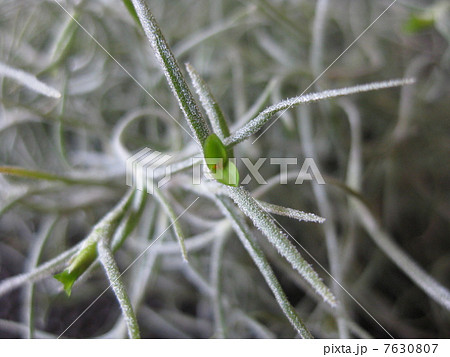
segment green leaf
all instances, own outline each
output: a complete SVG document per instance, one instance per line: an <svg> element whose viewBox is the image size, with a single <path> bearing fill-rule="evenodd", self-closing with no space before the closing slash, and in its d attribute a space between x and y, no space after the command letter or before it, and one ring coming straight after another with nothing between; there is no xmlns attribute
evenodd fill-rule
<svg viewBox="0 0 450 357"><path fill-rule="evenodd" d="M408 20L403 24L403 30L408 33L416 33L427 29L433 26L435 21L434 17L432 14L424 13L422 14L412 14Z"/></svg>
<svg viewBox="0 0 450 357"><path fill-rule="evenodd" d="M132 202L135 192L134 190L130 190L122 199L112 210L95 225L92 231L84 241L79 250L69 263L71 264L61 273L54 275L54 278L61 282L68 296L70 296L72 287L75 282L91 265L97 258L97 244L100 239L106 239L110 241L118 226Z"/></svg>
<svg viewBox="0 0 450 357"><path fill-rule="evenodd" d="M239 183L239 173L235 163L228 158L227 149L220 139L216 134L211 134L205 141L203 149L206 163L211 172L212 176L218 181L226 185L238 187Z"/></svg>
<svg viewBox="0 0 450 357"><path fill-rule="evenodd" d="M213 177L218 181L226 185L231 186L238 187L239 185L239 173L237 168L233 161L229 160L228 161L226 165L222 170L212 174Z"/></svg>
<svg viewBox="0 0 450 357"><path fill-rule="evenodd" d="M92 179L80 177L78 178L74 178L66 176L62 176L51 173L19 167L11 166L0 166L0 174L15 176L30 179L50 181L55 181L64 183L69 184L76 184L99 185L103 186L106 182L92 180Z"/></svg>
<svg viewBox="0 0 450 357"><path fill-rule="evenodd" d="M69 298L71 294L71 290L73 285L78 278L78 277L80 277L73 273L69 273L67 269L62 272L54 275L54 278L61 282L65 291L68 297L69 295Z"/></svg>
<svg viewBox="0 0 450 357"><path fill-rule="evenodd" d="M81 249L67 269L62 272L58 274L54 275L54 278L61 282L67 295L70 296L72 287L75 282L83 273L95 260L97 256L96 241L86 241L85 246Z"/></svg>
<svg viewBox="0 0 450 357"><path fill-rule="evenodd" d="M205 159L206 159L208 168L214 173L215 173L226 165L228 160L228 157L225 145L222 142L219 137L215 134L211 134L206 139L203 147Z"/></svg>

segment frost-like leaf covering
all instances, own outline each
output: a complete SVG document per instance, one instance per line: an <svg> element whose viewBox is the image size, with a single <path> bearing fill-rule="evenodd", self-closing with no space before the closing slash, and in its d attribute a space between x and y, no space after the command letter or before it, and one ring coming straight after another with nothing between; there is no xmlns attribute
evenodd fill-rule
<svg viewBox="0 0 450 357"><path fill-rule="evenodd" d="M187 251L185 244L185 236L182 229L180 224L178 221L177 216L169 201L159 189L155 187L154 189L155 195L158 200L169 217L172 223L175 235L179 243L180 248L182 256L184 261L188 261Z"/></svg>
<svg viewBox="0 0 450 357"><path fill-rule="evenodd" d="M327 286L322 281L318 275L314 270L303 258L298 251L292 244L284 232L280 230L272 218L244 188L240 187L228 187L227 193L242 211L247 216L251 219L254 224L268 239L277 249L280 254L288 260L292 267L298 271L301 275L327 303L334 307L337 303L336 299Z"/></svg>
<svg viewBox="0 0 450 357"><path fill-rule="evenodd" d="M196 103L194 98L187 85L176 60L163 36L157 23L144 1L140 0L133 0L133 4L135 8L144 30L150 42L152 48L159 62L172 91L179 103L179 105L187 120L197 142L202 146L209 133L209 129Z"/></svg>
<svg viewBox="0 0 450 357"><path fill-rule="evenodd" d="M311 334L306 327L303 322L298 316L295 310L289 302L273 271L259 246L252 237L250 229L241 215L237 213L231 202L225 197L218 196L217 204L225 216L229 218L233 227L245 248L257 266L273 293L279 305L290 322L300 335L304 338L312 338Z"/></svg>
<svg viewBox="0 0 450 357"><path fill-rule="evenodd" d="M23 285L28 282L34 282L44 278L50 275L62 267L67 260L72 257L75 252L80 249L82 243L80 243L43 264L29 272L18 275L2 280L0 284L0 297L13 290Z"/></svg>
<svg viewBox="0 0 450 357"><path fill-rule="evenodd" d="M325 218L315 215L315 214L302 211L265 202L263 201L257 201L262 208L268 212L271 213L284 216L301 221L309 222L322 223L325 221Z"/></svg>
<svg viewBox="0 0 450 357"><path fill-rule="evenodd" d="M8 66L5 64L0 62L0 76L4 76L12 79L16 81L34 91L49 97L57 98L61 98L61 93L56 89L46 84L39 80L33 75L24 71Z"/></svg>
<svg viewBox="0 0 450 357"><path fill-rule="evenodd" d="M92 231L83 242L79 250L72 258L68 267L61 273L54 275L54 278L61 282L66 293L70 296L72 287L75 282L91 265L97 259L97 244L101 238L110 241L120 221L131 203L134 196L134 191L130 190L112 211L111 211L96 224Z"/></svg>
<svg viewBox="0 0 450 357"><path fill-rule="evenodd" d="M370 83L351 87L327 90L320 92L307 94L296 97L290 98L267 108L264 110L253 119L241 128L239 129L223 142L226 144L232 146L243 141L260 130L270 119L274 115L279 112L287 110L297 105L335 97L343 96L358 93L406 85L414 83L414 79L397 79L387 81Z"/></svg>
<svg viewBox="0 0 450 357"><path fill-rule="evenodd" d="M195 89L200 99L202 105L205 110L208 117L212 126L213 132L217 134L221 140L223 140L230 135L230 132L224 116L218 104L205 81L199 75L192 65L186 63L186 68L190 76Z"/></svg>
<svg viewBox="0 0 450 357"><path fill-rule="evenodd" d="M98 243L98 248L99 258L105 270L106 274L116 296L123 313L124 318L128 328L130 338L140 338L139 328L135 314L131 305L129 297L122 281L120 272L109 245L109 240L102 237Z"/></svg>

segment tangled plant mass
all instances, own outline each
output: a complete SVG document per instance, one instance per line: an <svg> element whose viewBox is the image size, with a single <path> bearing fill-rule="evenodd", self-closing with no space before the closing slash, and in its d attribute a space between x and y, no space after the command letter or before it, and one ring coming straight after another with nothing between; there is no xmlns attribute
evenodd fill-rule
<svg viewBox="0 0 450 357"><path fill-rule="evenodd" d="M445 136L438 129L446 126L440 107L448 87L438 75L448 69L449 32L442 22L449 18L449 8L437 1L428 7L398 5L382 8L380 4L347 1L345 10L328 1L309 2L256 0L248 3L230 1L169 3L156 1L122 0L121 7L107 3L42 1L34 14L25 7L28 1L6 1L0 20L4 52L0 58L1 94L0 147L0 233L1 241L0 333L8 337L200 337L204 338L421 337L441 337L450 331L449 313L448 244L442 241L448 228L448 214L440 194L449 170L429 165L422 151L413 165L406 158L417 153L417 143L431 142L435 151L445 150ZM265 166L261 168L268 184L241 183L246 171L234 158L303 157L313 158L325 174L325 185L313 183L278 185L280 174ZM163 187L153 187L152 195L125 184L126 160L143 147L170 155L172 159L153 173L157 179L170 168L171 178ZM434 130L417 135L426 101L429 110L437 112ZM192 184L190 171L205 162L211 176L197 185ZM393 64L392 47L403 54L403 63ZM426 36L434 38L436 47L424 49ZM432 189L423 182L431 171L435 185ZM439 228L433 242L428 236L434 225ZM13 15L17 16L21 34L14 30ZM298 172L284 172L290 182ZM410 179L400 171L416 173ZM181 22L187 12L193 18ZM396 28L395 18L405 25ZM421 217L410 227L407 222ZM410 238L417 244L404 244Z"/></svg>

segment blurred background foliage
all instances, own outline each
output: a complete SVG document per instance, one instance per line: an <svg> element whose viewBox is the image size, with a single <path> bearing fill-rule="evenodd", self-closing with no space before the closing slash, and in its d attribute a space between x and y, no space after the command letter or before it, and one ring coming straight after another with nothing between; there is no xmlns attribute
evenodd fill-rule
<svg viewBox="0 0 450 357"><path fill-rule="evenodd" d="M85 237L92 227L126 191L123 160L115 148L118 131L130 153L146 146L169 154L186 150L190 139L125 71L124 67L175 119L185 124L145 38L120 1L58 1L99 43L94 42L55 1L0 0L0 62L33 74L62 93L60 100L42 96L6 77L0 78L0 166L16 166L92 181L72 184L0 175L0 279L10 278L50 259ZM398 89L382 90L309 105L318 166L325 177L342 183L346 180L351 138L345 103L357 109L361 124L363 166L360 192L387 232L426 271L445 286L450 287L450 162L448 155L450 148L450 7L447 1L398 0L308 91L414 76L418 83ZM310 63L317 1L305 0L188 0L178 1L148 0L149 4L180 64L188 61L204 76L233 129L256 102L262 107L302 93L320 73L389 5L390 1L329 1L324 23L322 63ZM337 234L342 284L395 338L450 337L450 314L426 295L395 266L358 225L349 207L347 192L328 183L329 213ZM209 279L213 239L190 253L190 268L186 268L176 249L157 256L145 279L132 269L123 276L130 290L146 286L137 313L143 337L214 337L211 299L199 282ZM296 336L249 257L230 230L224 230L225 240L222 261L222 289L228 303L228 337L292 337ZM50 276L30 287L18 289L0 297L0 337L30 337L29 318L32 314L35 337L57 336L108 286L100 268L76 287L70 300ZM236 157L248 157L254 162L260 157L305 157L301 144L300 109L289 110L253 146L250 141L236 146ZM303 290L302 285L270 247L264 248L289 298L315 337L338 337L336 323L331 313ZM107 292L64 334L69 337L120 336L120 312L112 292ZM162 232L168 223L157 203L149 202L141 224L116 255L120 267L125 268L146 245L150 231ZM324 267L329 267L323 229L320 225L279 220ZM312 212L318 212L310 182L299 186L292 184L277 186L266 195L264 200ZM352 326L350 337L387 337L386 333L345 294L341 294ZM188 235L194 236L220 223L220 214L204 201L182 223ZM179 214L190 198L175 188L171 192ZM277 173L274 166L264 165L260 172L268 179ZM125 129L120 127L124 116L141 116ZM329 283L329 277L316 265L318 273ZM168 234L167 243L176 240ZM255 181L247 186L256 189Z"/></svg>

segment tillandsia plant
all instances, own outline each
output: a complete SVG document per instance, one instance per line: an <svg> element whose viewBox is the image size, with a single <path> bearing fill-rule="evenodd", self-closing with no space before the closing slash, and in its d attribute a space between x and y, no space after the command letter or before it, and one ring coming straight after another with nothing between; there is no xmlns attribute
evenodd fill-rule
<svg viewBox="0 0 450 357"><path fill-rule="evenodd" d="M38 167L0 165L0 173L25 181L0 180L13 193L0 205L0 218L21 203L48 216L31 245L31 253L24 272L0 281L0 297L24 286L23 324L13 325L25 337L65 337L97 300L105 298L110 287L120 305L121 316L111 316L109 306L105 319L115 320L103 337L128 337L154 336L147 331L162 330L170 337L302 337L370 337L369 333L353 318L348 297L359 303L342 285L356 242L356 225L361 226L379 247L423 292L444 309L450 310L450 292L409 256L378 223L361 191L361 131L358 108L350 99L354 94L396 87L411 88L418 70L411 71L407 77L326 90L316 85L316 91L281 100L281 86L292 74L280 74L269 80L249 110L236 109L235 121L229 120L215 94L192 63L180 66L174 54L181 56L198 43L236 26L251 13L261 10L287 31L300 37L299 28L267 1L256 1L224 22L171 49L146 0L122 0L129 13L126 36L147 37L160 69L147 74L147 43L139 41L135 57L142 58L144 71L135 77L101 45L103 39L116 36L95 27L94 35L78 22L85 4L79 3L72 13L56 2L70 17L54 43L53 52L37 76L0 62L0 75L48 98L47 109L33 109L34 97L22 109L54 121L55 152L64 169L60 175ZM310 158L317 157L319 149L312 128L309 103L319 102L321 111L331 114L327 99L335 98L348 117L351 134L346 180L326 179L344 198L351 233L344 245L339 240L329 192L321 185L312 182L313 195L321 215L289 207L285 202L269 203L260 198L283 180L299 179L297 172L278 173L262 186L254 188L246 183L238 160L252 151L251 141L256 144L277 121L286 131L273 137L273 143L283 146L282 140L290 140L297 130L303 152ZM129 89L114 85L92 101L106 101L110 95L126 100L120 104L138 108L119 118L114 116L115 98L105 110L106 123L94 116L87 122L68 117L72 96L105 86L104 79L95 77L96 70L107 66L105 57L113 60L149 98L127 93ZM53 294L67 308L85 291L93 303L72 318L68 317L50 333L35 328L37 281L45 281L50 292L65 291L66 296ZM145 181L143 187L126 187L123 179L126 163L143 145L155 152L169 152L172 159L154 170L151 181ZM308 89L323 75L324 23L329 1L319 0L316 7L310 57L311 79ZM84 31L104 52L102 57L93 50L67 65L63 90L59 91L40 80L54 71L78 45L75 32ZM315 232L312 222L323 227L329 272L305 247L315 244L298 237L301 232ZM174 117L170 100L159 103L145 88L161 81L162 72L188 128ZM242 107L241 58L230 49L228 58L233 64L232 83L236 108ZM283 53L262 30L257 36L262 48L273 50L281 62L292 62L291 55ZM203 180L197 185L190 180L188 171L201 165L205 168ZM51 239L59 243L55 249L63 252L41 264ZM22 149L26 158L40 151L43 144L30 140L31 148ZM93 67L84 83L83 74L74 82L69 73L83 69ZM172 176L164 186L154 185L150 196L145 187L164 178L168 171ZM96 286L101 265L107 282L99 292ZM94 23L99 20L99 10L94 6L90 11ZM203 296L202 303L196 304L192 286ZM395 128L400 138L407 126L404 121ZM368 276L380 266L374 257ZM158 108L141 106L149 100L156 101ZM299 195L304 187L298 186L287 195ZM286 227L300 222L293 236ZM76 106L91 108L94 103L80 101ZM91 167L97 155L105 165ZM331 127L333 140L338 140L339 129ZM160 311L152 307L152 299L164 306ZM113 121L113 129L105 134L105 124ZM91 147L90 131L99 138ZM87 215L90 227L79 228ZM299 122L292 121L292 112L298 113ZM365 281L359 281L361 292L366 290ZM231 244L231 238L236 236L241 244ZM64 239L68 232L76 232L75 237ZM105 150L100 154L93 150L97 145ZM9 326L7 320L0 320L0 327ZM193 88L192 92L184 73L185 69ZM306 75L296 68L296 78ZM74 133L65 132L68 125L74 128ZM266 106L270 96L276 103ZM15 121L29 122L28 116ZM89 210L98 204L95 215ZM142 140L141 131L150 134ZM72 146L81 149L71 154ZM140 120L151 117L149 124ZM434 25L427 22L420 29ZM35 135L46 137L45 132Z"/></svg>

